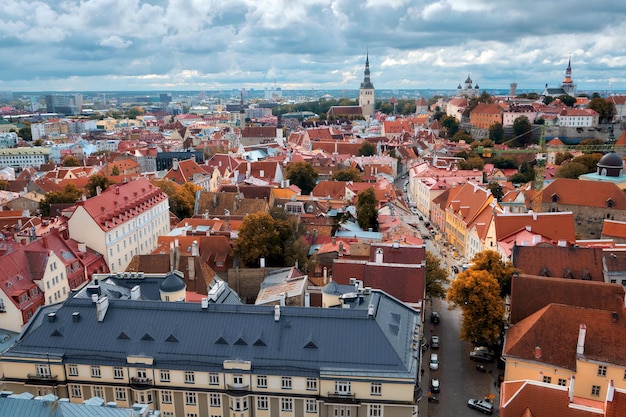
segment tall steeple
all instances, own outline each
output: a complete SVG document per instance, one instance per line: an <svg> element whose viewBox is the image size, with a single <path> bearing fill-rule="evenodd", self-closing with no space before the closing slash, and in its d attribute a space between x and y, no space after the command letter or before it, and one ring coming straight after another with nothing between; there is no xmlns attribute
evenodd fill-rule
<svg viewBox="0 0 626 417"><path fill-rule="evenodd" d="M375 105L375 98L374 96L375 90L370 78L369 51L367 51L366 58L363 83L361 83L359 93L359 105L361 108L363 116L368 120L374 115Z"/></svg>
<svg viewBox="0 0 626 417"><path fill-rule="evenodd" d="M575 86L573 81L572 78L571 59L571 55L570 55L565 73L565 77L563 81L561 86L565 93L569 95L573 96L575 92Z"/></svg>

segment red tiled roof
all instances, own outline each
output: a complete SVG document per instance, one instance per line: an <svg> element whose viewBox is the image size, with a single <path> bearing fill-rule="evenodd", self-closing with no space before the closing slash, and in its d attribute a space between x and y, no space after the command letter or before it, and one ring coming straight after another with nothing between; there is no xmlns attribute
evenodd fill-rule
<svg viewBox="0 0 626 417"><path fill-rule="evenodd" d="M602 233L601 232L602 237L622 238L626 238L626 222L617 221L605 219L603 224Z"/></svg>
<svg viewBox="0 0 626 417"><path fill-rule="evenodd" d="M626 195L615 183L609 182L586 181L574 179L561 178L557 178L545 187L542 194L542 202L545 204L551 204L554 196L557 200L557 204L562 205L568 205L590 207L606 208L608 199L613 200L613 210L626 210Z"/></svg>
<svg viewBox="0 0 626 417"><path fill-rule="evenodd" d="M543 246L514 246L512 257L513 265L523 273L532 275L563 278L583 279L604 282L603 273L602 248Z"/></svg>
<svg viewBox="0 0 626 417"><path fill-rule="evenodd" d="M561 241L572 242L576 241L574 218L573 213L569 212L559 212L555 213L534 213L512 214L499 214L495 216L495 220L496 240L501 240L524 229L536 234L543 236L555 242Z"/></svg>

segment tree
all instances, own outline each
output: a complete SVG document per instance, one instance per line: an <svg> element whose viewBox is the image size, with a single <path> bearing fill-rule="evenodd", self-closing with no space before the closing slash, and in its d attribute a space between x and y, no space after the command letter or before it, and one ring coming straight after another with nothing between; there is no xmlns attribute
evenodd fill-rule
<svg viewBox="0 0 626 417"><path fill-rule="evenodd" d="M459 129L459 124L456 118L452 116L445 116L440 119L441 126L445 129L446 135L446 137L449 138L453 137Z"/></svg>
<svg viewBox="0 0 626 417"><path fill-rule="evenodd" d="M376 232L378 228L377 213L377 201L373 187L362 191L358 194L358 198L356 210L357 216L357 222L362 229L367 230L370 228Z"/></svg>
<svg viewBox="0 0 626 417"><path fill-rule="evenodd" d="M238 233L238 237L235 244L234 251L235 255L239 256L243 264L248 267L255 266L259 266L261 258L265 258L268 266L273 265L275 260L281 257L282 253L281 234L277 227L276 221L270 214L263 212L248 214L244 219Z"/></svg>
<svg viewBox="0 0 626 417"><path fill-rule="evenodd" d="M558 101L559 100L565 105L569 107L573 107L573 106L576 102L576 98L569 95L565 94L557 97Z"/></svg>
<svg viewBox="0 0 626 417"><path fill-rule="evenodd" d="M519 116L514 120L513 127L513 133L516 140L519 144L523 145L532 144L532 127L529 120L526 116Z"/></svg>
<svg viewBox="0 0 626 417"><path fill-rule="evenodd" d="M0 190L7 190L7 189L9 185L9 181L2 179L0 179Z"/></svg>
<svg viewBox="0 0 626 417"><path fill-rule="evenodd" d="M335 172L333 174L331 177L331 180L338 181L349 181L358 182L362 181L360 171L355 168L351 168L347 169L342 169Z"/></svg>
<svg viewBox="0 0 626 417"><path fill-rule="evenodd" d="M474 140L471 134L467 131L463 129L460 129L453 135L452 140L456 142L459 142L463 141L468 144L474 142Z"/></svg>
<svg viewBox="0 0 626 417"><path fill-rule="evenodd" d="M179 218L183 218L192 217L194 214L195 206L196 192L202 188L191 182L187 182L181 186L179 186L173 196L170 197L170 202L173 207L172 212Z"/></svg>
<svg viewBox="0 0 626 417"><path fill-rule="evenodd" d="M62 166L65 167L77 167L82 165L81 162L76 156L72 155L67 155L62 161Z"/></svg>
<svg viewBox="0 0 626 417"><path fill-rule="evenodd" d="M503 300L500 296L500 287L497 280L487 271L470 268L458 274L456 279L452 281L447 293L447 300L451 308L461 308L463 315L460 334L462 340L478 344L494 345L499 339L503 328L505 308Z"/></svg>
<svg viewBox="0 0 626 417"><path fill-rule="evenodd" d="M517 183L521 184L523 183L527 183L535 179L535 171L532 165L524 160L520 166L517 173L510 177L509 181L513 183Z"/></svg>
<svg viewBox="0 0 626 417"><path fill-rule="evenodd" d="M515 160L513 158L507 157L492 157L491 161L495 168L504 169L512 169L517 168L517 164Z"/></svg>
<svg viewBox="0 0 626 417"><path fill-rule="evenodd" d="M357 149L358 156L372 156L376 154L376 146L370 142L366 141L364 141L361 146Z"/></svg>
<svg viewBox="0 0 626 417"><path fill-rule="evenodd" d="M115 176L119 176L120 174L120 173L119 169L117 165L114 165L111 171L111 175Z"/></svg>
<svg viewBox="0 0 626 417"><path fill-rule="evenodd" d="M611 122L616 114L616 110L614 104L610 101L606 100L598 95L591 99L587 107L597 112L601 123L607 123Z"/></svg>
<svg viewBox="0 0 626 417"><path fill-rule="evenodd" d="M470 269L487 271L498 281L501 290L500 294L503 298L508 295L510 295L510 284L512 276L516 273L516 271L511 262L504 262L499 253L491 250L486 250L476 254L471 260L472 264Z"/></svg>
<svg viewBox="0 0 626 417"><path fill-rule="evenodd" d="M459 164L459 168L460 168L464 170L471 170L476 169L480 171L484 168L485 163L483 159L477 156L473 156L464 161L460 161Z"/></svg>
<svg viewBox="0 0 626 417"><path fill-rule="evenodd" d="M560 165L565 161L574 158L573 154L567 151L563 152L557 152L555 156L555 165Z"/></svg>
<svg viewBox="0 0 626 417"><path fill-rule="evenodd" d="M555 177L560 178L566 178L577 179L579 176L590 172L585 165L579 162L571 161L570 162L563 164L559 167L555 173Z"/></svg>
<svg viewBox="0 0 626 417"><path fill-rule="evenodd" d="M493 142L498 144L502 143L504 136L504 129L502 124L498 122L496 122L489 127L489 137Z"/></svg>
<svg viewBox="0 0 626 417"><path fill-rule="evenodd" d="M29 125L19 129L18 134L18 136L22 138L25 141L32 141L32 134L30 125Z"/></svg>
<svg viewBox="0 0 626 417"><path fill-rule="evenodd" d="M130 119L135 119L139 116L144 114L144 110L142 108L138 107L134 106L136 107L131 107L127 112L127 117Z"/></svg>
<svg viewBox="0 0 626 417"><path fill-rule="evenodd" d="M38 139L33 142L33 146L38 147L40 147L44 145L44 141L42 139Z"/></svg>
<svg viewBox="0 0 626 417"><path fill-rule="evenodd" d="M585 165L588 170L588 172L592 172L596 170L598 163L603 156L602 154L598 153L594 153L590 154L585 154L575 157L571 162L577 162Z"/></svg>
<svg viewBox="0 0 626 417"><path fill-rule="evenodd" d="M95 174L90 177L88 182L85 187L89 197L97 196L98 192L98 187L101 192L106 190L112 183L108 177L99 174Z"/></svg>
<svg viewBox="0 0 626 417"><path fill-rule="evenodd" d="M444 285L449 283L448 274L441 266L441 259L429 251L426 251L426 293L429 297L444 299L446 295L446 290Z"/></svg>
<svg viewBox="0 0 626 417"><path fill-rule="evenodd" d="M313 189L315 187L318 174L314 167L310 164L305 162L300 161L298 162L293 162L287 165L286 174L291 183L299 187L303 195L308 195Z"/></svg>
<svg viewBox="0 0 626 417"><path fill-rule="evenodd" d="M497 182L493 181L488 184L486 188L490 190L492 194L497 200L497 201L501 201L502 197L504 196L504 192L501 185Z"/></svg>
<svg viewBox="0 0 626 417"><path fill-rule="evenodd" d="M54 191L46 194L44 198L39 202L39 206L43 216L50 216L50 208L51 204L74 203L80 200L83 194L82 190L78 189L74 184L71 183L66 185L63 191Z"/></svg>

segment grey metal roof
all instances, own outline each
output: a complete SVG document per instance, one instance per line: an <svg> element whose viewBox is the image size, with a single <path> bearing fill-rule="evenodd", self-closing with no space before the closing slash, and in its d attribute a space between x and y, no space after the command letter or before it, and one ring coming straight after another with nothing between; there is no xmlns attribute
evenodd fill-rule
<svg viewBox="0 0 626 417"><path fill-rule="evenodd" d="M99 323L96 318L96 304L86 298L70 298L57 310L54 322L49 319L48 312L54 310L47 306L40 308L15 344L4 353L5 357L57 358L62 357L65 363L125 365L128 355L142 355L154 358L154 368L220 371L225 359L251 360L255 372L274 374L318 375L323 372L415 378L418 370L419 349L415 349L414 334L419 324L419 314L399 301L379 291L373 291L361 300L362 309L330 309L280 306L280 319L275 321L274 306L210 304L205 309L195 303L124 300L110 300L104 320ZM371 303L372 317L367 311Z"/></svg>

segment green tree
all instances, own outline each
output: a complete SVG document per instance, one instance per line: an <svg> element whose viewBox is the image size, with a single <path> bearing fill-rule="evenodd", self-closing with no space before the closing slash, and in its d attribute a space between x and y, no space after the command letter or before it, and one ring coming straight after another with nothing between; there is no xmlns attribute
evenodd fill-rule
<svg viewBox="0 0 626 417"><path fill-rule="evenodd" d="M448 289L447 294L447 300L451 308L460 308L463 314L460 333L460 338L465 341L480 344L494 345L499 340L504 324L504 302L500 295L500 286L495 277L485 270L470 269L459 273Z"/></svg>
<svg viewBox="0 0 626 417"><path fill-rule="evenodd" d="M569 107L573 107L573 106L576 102L576 101L575 97L565 94L557 97L563 104Z"/></svg>
<svg viewBox="0 0 626 417"><path fill-rule="evenodd" d="M67 155L62 161L62 166L65 167L77 167L82 165L81 162L76 156L72 155Z"/></svg>
<svg viewBox="0 0 626 417"><path fill-rule="evenodd" d="M473 156L464 161L460 161L459 165L459 169L460 168L464 170L471 170L475 169L481 171L484 167L485 162L484 161L481 157L477 156Z"/></svg>
<svg viewBox="0 0 626 417"><path fill-rule="evenodd" d="M74 185L71 183L66 185L62 191L54 191L46 194L44 198L39 203L39 207L43 216L45 217L50 216L50 208L51 204L75 203L80 200L83 194L82 190L81 190Z"/></svg>
<svg viewBox="0 0 626 417"><path fill-rule="evenodd" d="M126 114L129 119L135 119L139 116L144 114L144 110L141 108L136 106L134 107L129 108Z"/></svg>
<svg viewBox="0 0 626 417"><path fill-rule="evenodd" d="M309 247L308 243L304 237L304 229L301 223L296 216L290 216L282 209L276 207L271 209L269 213L276 222L276 229L279 231L280 239L282 243L282 253L280 257L275 258L276 265L285 266L292 266L297 262L299 268L305 273L309 267L307 263L308 257Z"/></svg>
<svg viewBox="0 0 626 417"><path fill-rule="evenodd" d="M585 154L575 157L571 162L576 162L585 165L588 170L588 172L592 172L596 170L598 163L603 156L602 154L598 153L593 153L589 154Z"/></svg>
<svg viewBox="0 0 626 417"><path fill-rule="evenodd" d="M606 100L598 95L591 99L587 107L597 112L599 116L599 122L604 123L612 122L614 117L616 114L616 110L614 104L610 101Z"/></svg>
<svg viewBox="0 0 626 417"><path fill-rule="evenodd" d="M95 174L90 177L88 182L85 187L89 197L96 196L98 192L97 190L99 186L101 192L106 190L112 183L108 177L99 174Z"/></svg>
<svg viewBox="0 0 626 417"><path fill-rule="evenodd" d="M464 142L469 144L473 142L474 142L474 140L471 134L467 131L463 129L460 129L453 135L452 140L456 142L459 142L464 141Z"/></svg>
<svg viewBox="0 0 626 417"><path fill-rule="evenodd" d="M119 176L120 174L119 167L116 165L114 165L111 171L111 175L115 176Z"/></svg>
<svg viewBox="0 0 626 417"><path fill-rule="evenodd" d="M275 260L282 257L283 248L281 240L281 233L277 226L277 222L269 213L262 212L245 215L238 233L238 237L235 243L234 251L235 255L239 256L243 265L250 267L258 267L261 258L266 258L266 266L282 266L275 264Z"/></svg>
<svg viewBox="0 0 626 417"><path fill-rule="evenodd" d="M517 143L523 146L524 145L530 144L533 142L532 133L532 126L526 116L519 116L514 120L513 125L513 133L516 138Z"/></svg>
<svg viewBox="0 0 626 417"><path fill-rule="evenodd" d="M440 121L442 127L445 132L447 138L452 138L456 133L459 129L459 124L456 118L452 116L443 116Z"/></svg>
<svg viewBox="0 0 626 417"><path fill-rule="evenodd" d="M555 177L560 178L566 178L577 179L579 176L590 172L586 166L580 162L570 161L570 162L563 164L559 167L555 173Z"/></svg>
<svg viewBox="0 0 626 417"><path fill-rule="evenodd" d="M9 182L7 180L1 179L0 180L0 190L7 190L8 186L9 186Z"/></svg>
<svg viewBox="0 0 626 417"><path fill-rule="evenodd" d="M555 158L555 165L560 165L565 161L574 158L573 154L567 151L563 152L560 152L556 153Z"/></svg>
<svg viewBox="0 0 626 417"><path fill-rule="evenodd" d="M520 166L517 173L510 177L509 180L513 183L519 183L517 184L527 183L534 180L536 174L534 169L532 165L524 160Z"/></svg>
<svg viewBox="0 0 626 417"><path fill-rule="evenodd" d="M33 142L33 146L38 147L40 147L44 145L44 141L42 139L38 139Z"/></svg>
<svg viewBox="0 0 626 417"><path fill-rule="evenodd" d="M497 200L497 201L501 201L502 197L504 196L504 192L501 185L497 182L493 181L488 184L486 188L490 190L492 194Z"/></svg>
<svg viewBox="0 0 626 417"><path fill-rule="evenodd" d="M312 165L305 162L299 161L290 163L287 165L286 176L290 181L293 184L299 187L303 195L309 195L315 186L317 181L318 173Z"/></svg>
<svg viewBox="0 0 626 417"><path fill-rule="evenodd" d="M349 168L347 169L342 169L335 171L331 177L331 180L338 181L348 181L359 182L362 180L360 171L355 168Z"/></svg>
<svg viewBox="0 0 626 417"><path fill-rule="evenodd" d="M28 142L32 141L32 134L30 124L19 129L18 134L18 136L22 138L24 141L28 141Z"/></svg>
<svg viewBox="0 0 626 417"><path fill-rule="evenodd" d="M175 208L171 211L180 219L191 217L194 215L196 192L201 189L200 187L191 182L187 182L181 186L179 186L173 196L170 197L170 204Z"/></svg>
<svg viewBox="0 0 626 417"><path fill-rule="evenodd" d="M503 298L510 294L510 285L512 277L517 271L513 266L511 262L504 262L498 252L490 250L486 250L476 254L471 260L472 264L470 269L487 271L498 281L501 290L500 294Z"/></svg>
<svg viewBox="0 0 626 417"><path fill-rule="evenodd" d="M373 143L366 141L364 141L361 146L357 149L358 156L372 156L376 154L376 147Z"/></svg>
<svg viewBox="0 0 626 417"><path fill-rule="evenodd" d="M426 256L425 260L426 266L426 294L430 297L444 299L446 295L446 290L445 285L449 283L448 274L441 266L441 259L429 251L426 251Z"/></svg>
<svg viewBox="0 0 626 417"><path fill-rule="evenodd" d="M498 122L496 122L489 127L489 137L493 142L498 144L502 143L504 136L504 129L502 124Z"/></svg>
<svg viewBox="0 0 626 417"><path fill-rule="evenodd" d="M495 168L504 169L512 169L517 168L517 164L515 160L509 157L492 157L491 161Z"/></svg>
<svg viewBox="0 0 626 417"><path fill-rule="evenodd" d="M358 193L358 199L356 208L357 220L358 225L364 230L368 230L370 228L375 231L378 231L377 208L378 202L373 188L369 188Z"/></svg>

